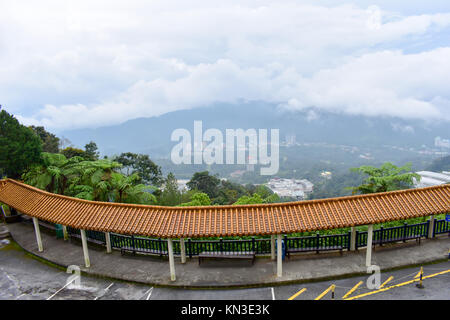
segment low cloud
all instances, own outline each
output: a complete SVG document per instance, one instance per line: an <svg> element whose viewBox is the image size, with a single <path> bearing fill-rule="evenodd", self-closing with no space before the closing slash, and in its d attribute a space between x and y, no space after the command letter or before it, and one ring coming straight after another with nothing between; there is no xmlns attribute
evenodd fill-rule
<svg viewBox="0 0 450 320"><path fill-rule="evenodd" d="M243 100L265 101L294 110L303 110L307 108L372 116L394 116L404 118L437 119L450 120L450 94L447 89L450 75L450 48L434 44L421 45L436 34L449 31L450 13L441 13L403 16L386 11L382 5L365 7L349 4L330 6L287 1L229 2L217 4L205 1L195 1L189 4L178 1L165 1L114 3L104 1L32 2L25 3L5 2L0 9L0 94L3 104L27 124L40 124L54 130L102 126L119 123L133 118L156 116L171 111L193 108L219 102L236 103ZM311 122L318 115L310 112Z"/></svg>

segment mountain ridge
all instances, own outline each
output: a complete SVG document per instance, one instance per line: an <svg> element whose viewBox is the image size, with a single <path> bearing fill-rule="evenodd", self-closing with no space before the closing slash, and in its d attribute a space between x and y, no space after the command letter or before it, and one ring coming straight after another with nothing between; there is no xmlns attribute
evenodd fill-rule
<svg viewBox="0 0 450 320"><path fill-rule="evenodd" d="M102 154L109 155L125 152L147 153L155 157L167 157L171 149L177 142L171 141L170 136L173 130L180 128L185 128L193 135L193 125L195 120L203 120L203 132L209 128L217 128L223 132L227 129L280 129L280 142L285 140L286 135L296 135L296 142L327 143L361 146L368 146L395 145L415 148L425 145L429 147L433 147L435 137L439 136L446 139L450 138L450 123L443 122L431 123L418 120L409 120L393 117L371 117L359 115L350 115L319 111L313 108L309 108L301 111L293 111L280 108L275 105L261 102L252 102L239 104L218 104L211 106L170 112L159 116L129 120L121 124L102 127L94 129L80 129L61 132L63 136L68 139L77 147L82 147L91 140L96 142Z"/></svg>

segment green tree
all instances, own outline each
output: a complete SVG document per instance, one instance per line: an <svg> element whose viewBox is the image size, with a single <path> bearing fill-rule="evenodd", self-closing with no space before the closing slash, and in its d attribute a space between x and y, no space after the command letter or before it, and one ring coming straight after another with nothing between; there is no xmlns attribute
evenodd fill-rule
<svg viewBox="0 0 450 320"><path fill-rule="evenodd" d="M114 160L123 165L123 168L127 170L127 175L129 175L131 169L131 174L137 173L141 179L141 182L158 186L163 182L162 172L160 167L153 162L148 155L131 153L132 152L122 153L122 154L114 159Z"/></svg>
<svg viewBox="0 0 450 320"><path fill-rule="evenodd" d="M266 186L262 185L258 185L255 190L254 192L258 194L263 198L265 198L269 197L274 194L272 190Z"/></svg>
<svg viewBox="0 0 450 320"><path fill-rule="evenodd" d="M0 172L12 178L19 178L24 171L34 165L42 162L41 154L42 150L42 143L39 137L29 128L20 124L18 120L4 110L0 110Z"/></svg>
<svg viewBox="0 0 450 320"><path fill-rule="evenodd" d="M130 170L133 170L133 166L136 161L138 155L134 153L128 152L126 153L122 153L117 157L114 160L119 163L122 164L123 168L127 170L127 175L131 174L130 173Z"/></svg>
<svg viewBox="0 0 450 320"><path fill-rule="evenodd" d="M59 148L60 140L57 136L45 130L46 129L42 126L32 126L28 127L31 128L37 136L41 139L43 146L43 152L53 153L57 153L59 152Z"/></svg>
<svg viewBox="0 0 450 320"><path fill-rule="evenodd" d="M309 197L309 199L319 199L335 197L347 196L351 195L352 188L347 187L353 185L359 185L363 183L363 176L355 172L348 171L350 172L338 173L333 173L331 179L323 179L315 183L313 193Z"/></svg>
<svg viewBox="0 0 450 320"><path fill-rule="evenodd" d="M92 160L90 161L98 160L99 158L99 154L97 144L94 142L92 141L85 145L85 156L86 160Z"/></svg>
<svg viewBox="0 0 450 320"><path fill-rule="evenodd" d="M67 159L69 159L73 157L81 157L85 159L87 159L87 156L85 151L84 150L72 147L67 147L64 149L62 149L60 153L64 155Z"/></svg>
<svg viewBox="0 0 450 320"><path fill-rule="evenodd" d="M264 203L264 201L262 197L258 194L256 193L251 196L242 196L242 197L238 199L238 201L234 203L234 205L238 205L253 204L260 204Z"/></svg>
<svg viewBox="0 0 450 320"><path fill-rule="evenodd" d="M139 183L140 177L136 174L126 176L117 171L122 167L119 163L107 160L99 160L93 161L85 160L80 157L74 157L67 159L63 154L43 153L43 163L34 166L24 173L22 177L25 182L29 184L47 191L64 195L72 196L83 199L97 201L112 201L125 203L148 204L156 204L156 197L152 194L156 189Z"/></svg>
<svg viewBox="0 0 450 320"><path fill-rule="evenodd" d="M48 153L44 152L42 155L42 164L34 165L21 176L24 182L41 189L54 193L64 194L68 185L70 179L73 174L73 170L72 169L75 164L84 160L79 157L74 157L68 160L63 154Z"/></svg>
<svg viewBox="0 0 450 320"><path fill-rule="evenodd" d="M225 180L221 180L219 185L217 188L217 196L211 200L213 203L223 205L232 204L238 200L241 196L245 195L249 195L249 191L242 185Z"/></svg>
<svg viewBox="0 0 450 320"><path fill-rule="evenodd" d="M175 206L181 203L181 193L178 188L177 180L173 174L174 173L170 173L166 176L168 177L165 179L164 187L159 198L159 203L160 205L169 206Z"/></svg>
<svg viewBox="0 0 450 320"><path fill-rule="evenodd" d="M147 204L156 204L156 197L151 193L152 189L144 184L139 184L140 179L137 174L126 176L120 173L113 172L111 175L111 184L113 192L114 200L116 202L124 203Z"/></svg>
<svg viewBox="0 0 450 320"><path fill-rule="evenodd" d="M265 198L264 199L264 203L277 203L281 202L281 200L279 196L277 196L279 195L274 193L270 195Z"/></svg>
<svg viewBox="0 0 450 320"><path fill-rule="evenodd" d="M163 179L162 175L161 168L152 161L148 155L139 154L136 160L134 165L134 169L133 173L137 173L141 179L143 183L150 184L158 186L162 183Z"/></svg>
<svg viewBox="0 0 450 320"><path fill-rule="evenodd" d="M180 204L179 206L206 206L211 205L211 201L209 197L206 193L200 193L202 192L198 193L195 193L192 197L191 201L189 202Z"/></svg>
<svg viewBox="0 0 450 320"><path fill-rule="evenodd" d="M82 161L75 164L71 167L72 177L70 185L69 195L73 195L76 197L81 197L79 194L86 195L90 189L92 197L88 200L101 201L109 201L113 199L114 187L112 180L113 173L117 171L121 166L119 163L102 159L103 160L91 161Z"/></svg>
<svg viewBox="0 0 450 320"><path fill-rule="evenodd" d="M420 175L411 172L411 164L409 163L402 167L398 167L388 162L385 163L379 168L371 166L362 166L358 168L351 168L351 172L356 172L367 176L359 187L351 187L352 193L355 194L359 193L364 194L382 192L398 190L411 188L414 184L414 179L420 181Z"/></svg>
<svg viewBox="0 0 450 320"><path fill-rule="evenodd" d="M215 198L218 194L218 187L220 183L220 179L216 176L210 175L208 171L201 172L196 172L191 179L187 184L188 188L192 190L197 190L201 192L205 193L211 198Z"/></svg>
<svg viewBox="0 0 450 320"><path fill-rule="evenodd" d="M234 204L235 205L253 204L274 203L280 202L280 199L278 195L273 193L264 198L259 193L255 193L251 196L243 196L238 199Z"/></svg>

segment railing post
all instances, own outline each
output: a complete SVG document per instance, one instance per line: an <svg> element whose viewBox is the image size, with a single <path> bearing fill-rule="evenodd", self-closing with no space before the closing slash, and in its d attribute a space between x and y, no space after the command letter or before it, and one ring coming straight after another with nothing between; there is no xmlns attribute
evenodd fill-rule
<svg viewBox="0 0 450 320"><path fill-rule="evenodd" d="M380 233L380 246L382 246L383 242L383 231L384 229L382 225L380 228L379 235Z"/></svg>
<svg viewBox="0 0 450 320"><path fill-rule="evenodd" d="M347 245L347 250L350 251L352 247L352 239L353 233L350 231L348 231L348 233L347 238L348 236ZM353 244L353 249L354 247L354 242Z"/></svg>
<svg viewBox="0 0 450 320"><path fill-rule="evenodd" d="M359 231L355 229L355 251L359 250L358 249L359 232Z"/></svg>
<svg viewBox="0 0 450 320"><path fill-rule="evenodd" d="M256 242L255 237L252 237L252 250L256 255Z"/></svg>
<svg viewBox="0 0 450 320"><path fill-rule="evenodd" d="M35 230L35 233L38 246L38 251L41 252L43 251L43 248L41 236L39 222L37 218L34 217L32 218Z"/></svg>
<svg viewBox="0 0 450 320"><path fill-rule="evenodd" d="M407 234L407 222L404 222L403 231L403 242L406 242Z"/></svg>
<svg viewBox="0 0 450 320"><path fill-rule="evenodd" d="M287 235L284 235L284 249L285 255L288 251L288 240Z"/></svg>
<svg viewBox="0 0 450 320"><path fill-rule="evenodd" d="M316 251L317 255L319 253L320 239L320 234L318 231L316 234Z"/></svg>
<svg viewBox="0 0 450 320"><path fill-rule="evenodd" d="M220 238L219 241L219 251L222 252L223 250L223 238Z"/></svg>
<svg viewBox="0 0 450 320"><path fill-rule="evenodd" d="M276 259L275 248L275 235L271 235L271 260L275 260Z"/></svg>
<svg viewBox="0 0 450 320"><path fill-rule="evenodd" d="M162 241L160 237L158 240L158 244L160 255L161 258L163 254L162 251Z"/></svg>
<svg viewBox="0 0 450 320"><path fill-rule="evenodd" d="M192 247L191 238L189 238L188 241L188 254L190 259L192 259Z"/></svg>
<svg viewBox="0 0 450 320"><path fill-rule="evenodd" d="M131 235L131 240L132 244L133 254L137 253L136 252L135 247L135 242L134 235Z"/></svg>

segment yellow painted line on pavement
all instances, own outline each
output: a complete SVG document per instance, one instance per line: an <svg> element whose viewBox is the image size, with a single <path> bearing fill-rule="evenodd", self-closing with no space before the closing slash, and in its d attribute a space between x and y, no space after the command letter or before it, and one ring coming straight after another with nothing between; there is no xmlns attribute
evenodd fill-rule
<svg viewBox="0 0 450 320"><path fill-rule="evenodd" d="M351 300L360 298L374 294L381 292L383 292L394 288L399 287L420 281L420 279L414 279L399 284L384 288L373 291L367 293L352 297L345 299L347 300ZM426 276L422 278L423 280L429 278L430 278L447 273L450 273L450 269L430 275Z"/></svg>
<svg viewBox="0 0 450 320"><path fill-rule="evenodd" d="M343 296L342 299L344 299L348 297L350 295L362 284L363 284L363 281L361 281L358 283Z"/></svg>
<svg viewBox="0 0 450 320"><path fill-rule="evenodd" d="M383 288L386 284L394 279L393 275L392 277L391 275L379 288L379 289Z"/></svg>
<svg viewBox="0 0 450 320"><path fill-rule="evenodd" d="M334 284L332 285L318 296L318 297L315 298L315 300L319 300L324 296L331 290L336 286Z"/></svg>
<svg viewBox="0 0 450 320"><path fill-rule="evenodd" d="M302 289L288 299L288 300L292 300L294 299L307 290L308 289L304 288Z"/></svg>
<svg viewBox="0 0 450 320"><path fill-rule="evenodd" d="M414 279L419 278L421 273L420 270L417 274L417 275L414 276Z"/></svg>

